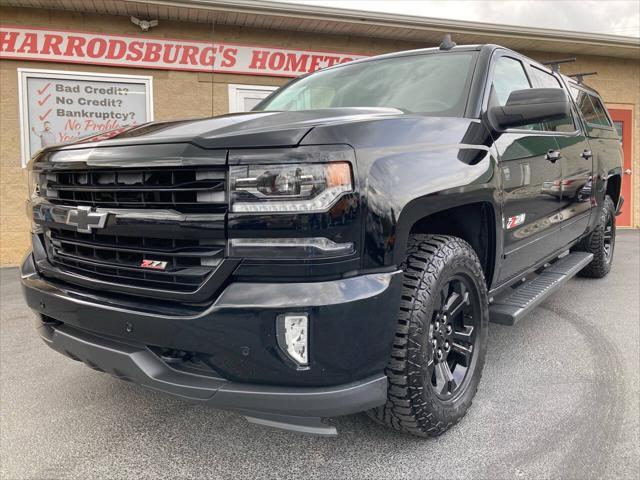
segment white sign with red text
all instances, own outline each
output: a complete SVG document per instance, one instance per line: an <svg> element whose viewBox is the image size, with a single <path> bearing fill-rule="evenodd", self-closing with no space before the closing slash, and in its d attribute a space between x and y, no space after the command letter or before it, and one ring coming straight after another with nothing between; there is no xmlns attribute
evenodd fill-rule
<svg viewBox="0 0 640 480"><path fill-rule="evenodd" d="M210 42L183 40L176 40L138 35L116 35L0 25L0 59L14 59L104 65L124 67L256 75L294 77L323 68L365 57L352 54L245 45L226 42Z"/></svg>
<svg viewBox="0 0 640 480"><path fill-rule="evenodd" d="M22 69L18 69L20 92L21 131L23 167L39 149L47 146L70 141L80 137L95 136L104 132L147 122L153 120L152 99L152 78L144 76L116 76L75 72Z"/></svg>

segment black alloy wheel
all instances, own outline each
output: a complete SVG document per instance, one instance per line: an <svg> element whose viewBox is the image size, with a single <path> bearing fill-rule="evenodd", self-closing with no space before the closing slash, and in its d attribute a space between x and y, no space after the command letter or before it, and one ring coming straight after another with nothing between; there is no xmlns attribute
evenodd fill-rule
<svg viewBox="0 0 640 480"><path fill-rule="evenodd" d="M431 386L438 397L444 400L450 399L462 390L473 360L474 350L474 344L477 338L476 322L480 316L478 312L479 308L478 295L471 286L469 280L462 275L456 275L443 285L436 299L433 315L429 331L429 337L432 347L432 360L427 364Z"/></svg>
<svg viewBox="0 0 640 480"><path fill-rule="evenodd" d="M488 315L488 294L482 266L474 249L464 240L453 236L416 234L410 236L405 261L402 265L404 276L398 319L389 362L385 372L388 378L387 402L367 412L374 420L402 432L420 436L434 436L442 434L461 419L471 405L480 381L486 350Z"/></svg>
<svg viewBox="0 0 640 480"><path fill-rule="evenodd" d="M611 261L613 255L614 243L614 228L613 217L609 214L604 230L603 239L605 258L607 262Z"/></svg>
<svg viewBox="0 0 640 480"><path fill-rule="evenodd" d="M612 199L607 195L601 205L599 213L598 221L593 231L571 250L587 252L593 254L593 259L578 275L585 277L598 278L602 278L608 274L612 266L615 249L616 231L616 212L615 205Z"/></svg>

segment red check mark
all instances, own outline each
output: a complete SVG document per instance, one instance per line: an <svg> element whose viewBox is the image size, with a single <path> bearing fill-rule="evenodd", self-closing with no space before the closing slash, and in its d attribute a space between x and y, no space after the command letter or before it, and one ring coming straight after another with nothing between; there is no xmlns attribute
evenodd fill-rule
<svg viewBox="0 0 640 480"><path fill-rule="evenodd" d="M50 113L52 111L51 107L49 110L42 115L39 115L39 119L42 121L44 121Z"/></svg>
<svg viewBox="0 0 640 480"><path fill-rule="evenodd" d="M38 105L42 106L51 96L51 94L47 95L43 100L38 100Z"/></svg>
<svg viewBox="0 0 640 480"><path fill-rule="evenodd" d="M37 93L40 95L44 94L48 89L51 85L51 82L47 83L41 90L37 90Z"/></svg>

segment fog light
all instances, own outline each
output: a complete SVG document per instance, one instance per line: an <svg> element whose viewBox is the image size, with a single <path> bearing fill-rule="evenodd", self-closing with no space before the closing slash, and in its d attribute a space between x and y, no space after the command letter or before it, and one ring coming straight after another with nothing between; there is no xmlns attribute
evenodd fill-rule
<svg viewBox="0 0 640 480"><path fill-rule="evenodd" d="M280 348L297 364L301 366L308 366L308 315L291 313L277 316L277 337Z"/></svg>

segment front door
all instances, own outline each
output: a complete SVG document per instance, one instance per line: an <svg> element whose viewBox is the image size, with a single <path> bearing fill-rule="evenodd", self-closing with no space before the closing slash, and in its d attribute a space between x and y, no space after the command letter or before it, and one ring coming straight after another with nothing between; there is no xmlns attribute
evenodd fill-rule
<svg viewBox="0 0 640 480"><path fill-rule="evenodd" d="M622 189L621 193L625 200L620 214L616 220L616 227L632 227L632 216L633 198L632 194L633 190L632 186L633 182L631 150L632 140L632 109L608 108L616 129L621 139L624 160L622 180Z"/></svg>
<svg viewBox="0 0 640 480"><path fill-rule="evenodd" d="M495 145L498 151L502 180L503 261L498 281L504 281L523 272L553 252L558 248L558 233L561 226L557 215L561 205L558 197L546 191L560 182L562 175L561 162L546 154L558 151L558 145L552 133L545 131L543 124L533 124L517 129L510 129L496 137ZM505 54L497 58L492 69L492 80L489 104L504 105L512 91L533 87L520 59Z"/></svg>

